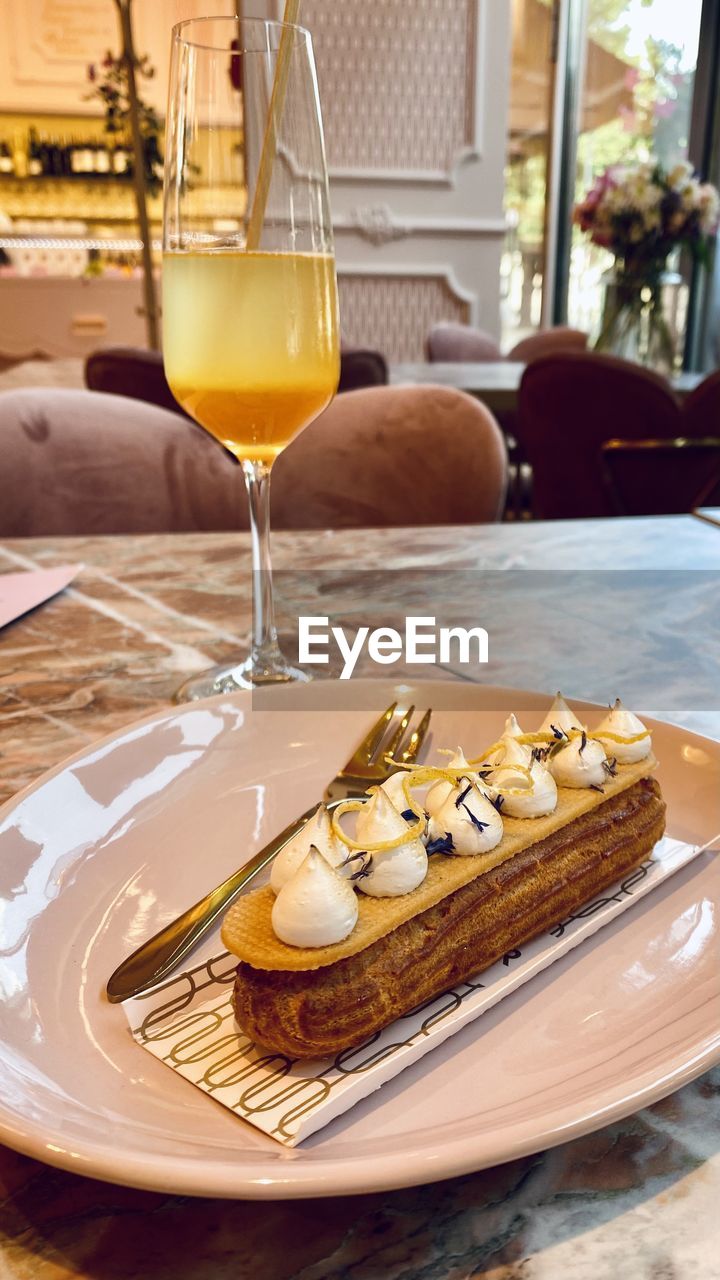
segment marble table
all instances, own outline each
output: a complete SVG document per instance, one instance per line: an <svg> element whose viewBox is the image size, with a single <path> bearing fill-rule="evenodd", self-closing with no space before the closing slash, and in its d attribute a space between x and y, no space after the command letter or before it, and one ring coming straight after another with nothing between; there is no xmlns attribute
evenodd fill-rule
<svg viewBox="0 0 720 1280"><path fill-rule="evenodd" d="M66 1280L78 1276L101 1280L223 1280L346 1280L471 1280L720 1280L720 1067L650 1108L572 1143L463 1178L393 1193L282 1203L195 1201L106 1185L49 1168L1 1148L0 1280ZM245 534L22 540L0 543L0 572L79 561L85 566L69 590L0 633L0 800L8 798L50 766L99 737L167 704L184 676L236 654L248 640L249 543ZM674 689L676 716L719 738L717 592L707 591L720 569L720 528L689 517L649 520L283 535L274 540L280 595L295 594L335 617L358 617L358 564L362 564L365 616L385 620L375 592L392 572L399 608L432 568L440 582L457 582L453 574L505 571L508 588L519 574L604 573L621 568L640 575L639 619L627 615L617 626L635 627L637 644L651 644L660 682ZM700 645L693 681L687 681L685 649L690 629L690 652ZM648 607L657 610L659 641L646 638ZM559 590L568 626L575 598Z"/></svg>
<svg viewBox="0 0 720 1280"><path fill-rule="evenodd" d="M392 365L390 372L390 381L394 384L413 384L432 383L463 390L480 399L494 412L505 413L515 410L517 403L517 393L525 367L523 363L507 361L471 363L453 362L421 363L404 363ZM705 378L704 374L682 372L671 380L673 388L681 398L690 393Z"/></svg>

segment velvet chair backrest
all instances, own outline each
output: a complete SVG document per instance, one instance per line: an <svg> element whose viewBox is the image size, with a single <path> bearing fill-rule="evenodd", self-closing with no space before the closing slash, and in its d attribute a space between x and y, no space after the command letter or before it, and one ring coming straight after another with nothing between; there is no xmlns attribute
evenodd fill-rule
<svg viewBox="0 0 720 1280"><path fill-rule="evenodd" d="M428 335L426 346L428 361L433 362L496 362L506 359L513 362L529 363L544 355L567 350L586 350L588 335L582 331L564 326L558 326L532 334L515 345L505 358L502 354L499 345L491 334L468 325L442 322L433 326Z"/></svg>
<svg viewBox="0 0 720 1280"><path fill-rule="evenodd" d="M247 529L248 515L241 470L218 443L184 417L135 400L87 391L36 389L0 393L0 535L4 537ZM380 388L353 391L337 398L327 411L296 438L274 465L272 487L272 521L274 529L362 527L484 522L500 518L508 479L504 440L489 410L461 392L436 387Z"/></svg>
<svg viewBox="0 0 720 1280"><path fill-rule="evenodd" d="M85 382L88 389L143 400L178 413L185 412L175 399L166 378L161 353L133 347L102 348L88 356L85 365ZM388 381L388 365L380 352L342 345L338 394L368 386L386 385Z"/></svg>
<svg viewBox="0 0 720 1280"><path fill-rule="evenodd" d="M241 470L223 449L201 429L182 416L140 401L88 391L39 388L0 393L0 536L80 535L215 530L233 529L242 526L243 481Z"/></svg>
<svg viewBox="0 0 720 1280"><path fill-rule="evenodd" d="M503 511L507 482L507 457L503 437L489 409L464 393L440 386L370 388L339 396L317 421L300 434L275 464L272 483L272 520L275 528L325 528L480 523L499 519Z"/></svg>
<svg viewBox="0 0 720 1280"><path fill-rule="evenodd" d="M671 438L681 434L681 416L678 402L667 381L653 372L614 357L588 353L568 352L539 358L525 369L520 385L516 428L524 456L532 467L532 510L537 519L594 517L617 514L605 485L601 460L601 443L613 437L632 439L652 437Z"/></svg>
<svg viewBox="0 0 720 1280"><path fill-rule="evenodd" d="M495 362L503 359L499 345L494 337L490 334L467 325L443 322L433 326L428 335L426 345L427 357L430 362L465 362L469 363L486 362Z"/></svg>
<svg viewBox="0 0 720 1280"><path fill-rule="evenodd" d="M516 344L507 355L507 361L529 363L542 356L569 350L584 351L587 347L588 336L585 332L565 326L557 326L530 335Z"/></svg>
<svg viewBox="0 0 720 1280"><path fill-rule="evenodd" d="M715 436L720 435L720 368L705 378L685 399L682 407L683 429L682 434L692 437Z"/></svg>
<svg viewBox="0 0 720 1280"><path fill-rule="evenodd" d="M133 347L113 347L99 350L88 355L85 365L85 384L91 390L141 400L180 414L185 413L172 394L165 374L162 356L159 352Z"/></svg>
<svg viewBox="0 0 720 1280"><path fill-rule="evenodd" d="M340 373L338 394L367 387L387 385L389 378L388 364L380 352L368 349L350 347L343 344L341 348Z"/></svg>

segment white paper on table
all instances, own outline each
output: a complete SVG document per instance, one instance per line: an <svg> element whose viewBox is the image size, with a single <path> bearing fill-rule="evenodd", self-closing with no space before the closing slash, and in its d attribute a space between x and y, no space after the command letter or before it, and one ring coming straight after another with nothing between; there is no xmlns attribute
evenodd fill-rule
<svg viewBox="0 0 720 1280"><path fill-rule="evenodd" d="M285 1146L293 1147L351 1107L611 921L693 859L702 849L665 837L656 846L650 859L571 916L521 948L511 951L489 969L416 1009L355 1048L341 1052L335 1059L295 1061L255 1045L237 1028L230 1003L237 959L226 952L218 953L218 932L203 950L208 958L123 1005L135 1040L145 1049L224 1106Z"/></svg>
<svg viewBox="0 0 720 1280"><path fill-rule="evenodd" d="M0 574L0 627L3 627L54 596L65 588L83 568L82 564L60 566L52 569L17 572Z"/></svg>

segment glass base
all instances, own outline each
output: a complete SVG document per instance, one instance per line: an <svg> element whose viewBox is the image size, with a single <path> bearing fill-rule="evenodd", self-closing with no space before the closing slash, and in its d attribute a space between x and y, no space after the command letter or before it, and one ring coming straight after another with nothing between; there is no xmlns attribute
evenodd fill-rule
<svg viewBox="0 0 720 1280"><path fill-rule="evenodd" d="M263 658L258 654L252 654L239 664L217 666L190 678L175 692L174 701L178 703L197 700L217 695L294 682L301 683L312 681L312 675L307 672L288 663L281 653L278 651Z"/></svg>

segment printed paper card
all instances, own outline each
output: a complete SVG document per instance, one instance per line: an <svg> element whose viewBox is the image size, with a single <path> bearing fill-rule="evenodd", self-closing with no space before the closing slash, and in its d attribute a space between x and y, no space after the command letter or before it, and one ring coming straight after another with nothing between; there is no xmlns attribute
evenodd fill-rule
<svg viewBox="0 0 720 1280"><path fill-rule="evenodd" d="M0 574L0 627L3 627L54 596L65 588L84 566L77 564L57 567L52 569Z"/></svg>
<svg viewBox="0 0 720 1280"><path fill-rule="evenodd" d="M232 1013L231 994L237 960L226 952L217 954L218 934L205 947L206 959L124 1005L133 1036L141 1046L220 1103L280 1143L293 1147L348 1109L599 930L697 856L701 849L666 837L658 843L651 859L545 934L506 955L491 968L416 1009L359 1046L340 1053L333 1060L295 1061L255 1045L238 1030Z"/></svg>

